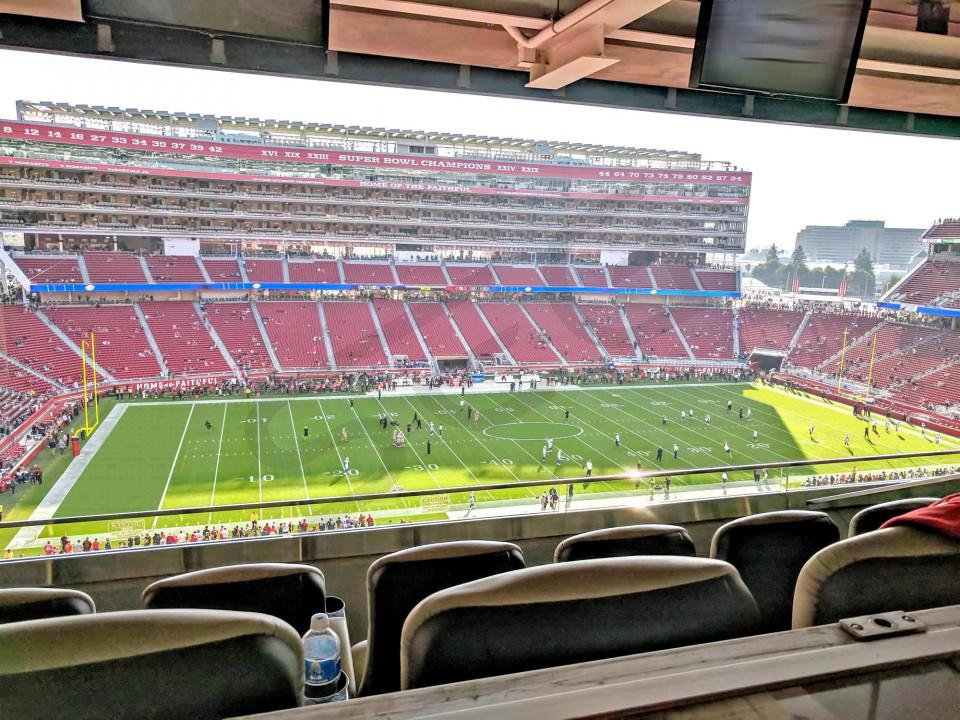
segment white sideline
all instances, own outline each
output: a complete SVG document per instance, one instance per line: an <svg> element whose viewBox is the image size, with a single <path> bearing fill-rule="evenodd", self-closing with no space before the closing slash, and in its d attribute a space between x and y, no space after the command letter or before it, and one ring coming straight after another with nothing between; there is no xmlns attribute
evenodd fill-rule
<svg viewBox="0 0 960 720"><path fill-rule="evenodd" d="M228 395L202 399L180 400L123 401L121 402L137 406L201 404L216 404L225 402L248 403L259 403L282 402L305 400L328 401L358 399L371 399L377 395L372 391L366 394L315 394L309 393L286 396L251 398L236 397ZM534 391L528 390L519 390L513 394L524 394L550 392L606 392L624 389L641 391L646 390L650 391L697 385L691 381L682 383L646 384L635 385L627 383L620 385L615 383L588 386L572 385L563 385L543 386ZM396 389L383 392L383 399L401 396L429 396L460 395L460 387L448 387L431 389L420 386L401 386ZM509 384L481 383L467 390L465 395L498 393L509 394ZM709 386L731 386L750 385L753 381L743 380L741 381L721 381L703 383Z"/></svg>
<svg viewBox="0 0 960 720"><path fill-rule="evenodd" d="M78 456L71 462L51 489L38 505L30 516L29 520L45 520L53 517L90 462L106 441L130 405L126 404L116 404L81 450ZM23 548L36 541L44 526L29 526L18 529L9 547L14 550Z"/></svg>

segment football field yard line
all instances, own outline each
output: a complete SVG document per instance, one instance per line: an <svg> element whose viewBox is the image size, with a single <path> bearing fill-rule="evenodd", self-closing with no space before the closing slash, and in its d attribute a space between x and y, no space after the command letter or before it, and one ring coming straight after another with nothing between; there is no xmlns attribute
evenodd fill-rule
<svg viewBox="0 0 960 720"><path fill-rule="evenodd" d="M515 439L511 439L511 442L513 442L521 452L525 453L538 464L539 467L545 468L547 467L547 463L545 459L539 459L532 453L525 448ZM552 479L557 480L562 479L557 475L555 466L548 471L552 474ZM498 407L505 407L499 403L491 395L487 397ZM494 427L493 422L487 427Z"/></svg>
<svg viewBox="0 0 960 720"><path fill-rule="evenodd" d="M438 488L442 488L442 486L436 479L428 463L424 463L420 455L417 451L412 441L408 439L407 447L409 447L413 452L419 464L423 466L433 482ZM390 417L389 412L378 397L377 402L384 412ZM391 486L392 487L396 484L392 476L388 470L388 476L390 476ZM401 498L404 502L405 507L409 507L404 499ZM465 465L464 467L470 472L470 469ZM361 420L361 427L364 427ZM370 436L367 432L368 440ZM383 463L382 456L381 458L381 463ZM358 414L358 416L358 422L360 419ZM372 439L370 444L373 444ZM378 451L378 457L380 454ZM365 427L364 430L366 432ZM385 463L384 466L386 468Z"/></svg>
<svg viewBox="0 0 960 720"><path fill-rule="evenodd" d="M334 449L338 457L340 465L340 471L343 472L345 478L351 495L355 494L349 477L349 473L344 471L343 464L343 458L336 444L336 441L328 420L326 411L324 409L320 400L318 398L317 403L331 439ZM359 513L361 509L358 502L356 504Z"/></svg>
<svg viewBox="0 0 960 720"><path fill-rule="evenodd" d="M351 410L356 418L361 429L378 458L387 475L392 487L396 484L394 478L386 464L379 450L376 446L359 415L357 412L355 407L351 406Z"/></svg>
<svg viewBox="0 0 960 720"><path fill-rule="evenodd" d="M259 502L263 503L262 483L263 475L262 475L261 452L261 437L260 426L261 422L259 400L256 404L256 423L257 445L257 456L258 478Z"/></svg>
<svg viewBox="0 0 960 720"><path fill-rule="evenodd" d="M712 443L721 442L720 438L711 437L700 430L695 428L700 427L699 423L706 425L703 419L707 414L711 415L711 421L715 417L722 419L723 415L716 415L713 413L703 412L701 418L694 419L689 425L680 421L678 426L683 428L688 432L700 437ZM726 457L722 455L716 455L711 452L702 454L720 460L720 464L732 464L733 457L732 453ZM770 449L769 452L782 460L787 460L800 459L781 454ZM643 406L624 395L623 398L629 403L639 409L644 410ZM732 451L735 445L730 441L737 438L726 437L721 441L729 443ZM723 428L711 424L709 427L715 428L723 433ZM670 403L666 401L666 406L675 409L677 409Z"/></svg>
<svg viewBox="0 0 960 720"><path fill-rule="evenodd" d="M595 448L593 448L585 441L576 436L564 439L576 440L586 447L588 452L592 450L597 452L599 456L606 458L614 467L623 470L620 464L616 462ZM536 462L542 467L549 467L549 458L546 460L538 459L535 455L524 448L516 440L512 440L522 451L526 453ZM552 479L560 481L568 481L570 478L564 478L557 474L556 469L559 466L553 465L550 471L553 475ZM530 408L548 422L552 423L545 414L539 411L534 408ZM602 485L606 486L611 492L617 492L615 488L607 482L603 481ZM505 407L499 403L491 395L487 398L499 407ZM556 445L559 450L559 441L557 441ZM522 403L529 408L530 406L525 403ZM491 422L490 427L495 427ZM519 399L519 393L515 396ZM567 453L568 457L573 453Z"/></svg>
<svg viewBox="0 0 960 720"><path fill-rule="evenodd" d="M190 422L195 408L195 404L191 404L175 455L174 456L160 500L157 507L159 509L163 508L164 501L170 485L183 444L184 440L189 429ZM159 517L155 515L152 528L156 528Z"/></svg>
<svg viewBox="0 0 960 720"><path fill-rule="evenodd" d="M220 462L220 457L222 448L224 431L226 423L227 404L225 401L217 451L213 481L213 485L209 504L213 507L215 500L215 494ZM208 525L212 523L212 510L208 517Z"/></svg>
<svg viewBox="0 0 960 720"><path fill-rule="evenodd" d="M663 433L682 449L681 443L688 442L683 438L663 429L662 425L659 427L645 420L639 416L631 414L619 408L608 408L616 411L634 421L641 423L649 428L653 431ZM576 400L572 395L573 400L590 412L603 417L602 413L586 404ZM700 453L720 461L720 464L729 464L725 459L710 452L711 453ZM638 404L631 401L624 396L625 400L639 409L645 414L650 411ZM643 437L631 427L626 427L627 432L639 438ZM665 453L669 453L672 457L672 447L670 448L665 448ZM665 470L669 470L661 465L661 469ZM678 468L677 471L684 469L689 466L682 468Z"/></svg>
<svg viewBox="0 0 960 720"><path fill-rule="evenodd" d="M299 445L296 426L293 415L290 400L287 401L288 412L291 424L292 435L297 453L298 460L305 493L304 497L309 498L310 494L306 480L302 456ZM312 505L308 505L308 511L313 514Z"/></svg>
<svg viewBox="0 0 960 720"><path fill-rule="evenodd" d="M487 445L469 430L468 426L464 425L459 419L455 413L447 417L453 417L454 421L458 423L469 435L473 437L476 443L478 443L491 458L497 461L499 467L505 467L515 480L520 481L520 478L515 474L510 466L500 464L501 459L491 452ZM435 395L428 396L442 409L445 409ZM449 447L447 442L441 435L441 441ZM537 494L530 492L535 496Z"/></svg>
<svg viewBox="0 0 960 720"><path fill-rule="evenodd" d="M630 472L619 463L613 460L597 448L592 448L597 454L609 461L615 468L619 468L624 473ZM585 424L589 427L601 438L607 437L606 433L602 432L595 426L580 418L576 418ZM550 421L546 415L522 400L518 393L517 397L523 405L529 408L542 417ZM615 488L605 481L604 484L613 492L617 492ZM623 448L630 451L639 452L631 449L621 442ZM569 398L576 401L572 394Z"/></svg>
<svg viewBox="0 0 960 720"><path fill-rule="evenodd" d="M466 464L441 435L440 440L448 450L467 471L474 479L479 484L483 484L481 480L476 476L472 468L467 463ZM419 410L412 403L406 395L404 399L414 412L419 414ZM427 464L423 462L419 454L412 445L411 446L421 465L426 468ZM434 481L442 490L442 485L436 482L434 477ZM429 471L432 477L432 471Z"/></svg>
<svg viewBox="0 0 960 720"><path fill-rule="evenodd" d="M768 411L769 405L731 392L729 397L712 392L705 387L701 391L706 395L717 398L720 408L720 412L710 415L717 420L718 425L729 425L735 428L742 427L752 433L754 429L759 433L763 425L752 424L754 420L745 420L743 426L737 425L740 421L739 411L735 421L731 414L732 410L728 413L726 409L726 401L729 400L753 407L756 406L757 415L763 414L777 417L778 422L783 425L783 432L770 433L763 435L762 439L770 444L784 445L788 451L799 451L805 458L806 454L799 443L791 443L783 439L784 434L793 438L793 431L782 418L778 417L776 412ZM785 455L769 447L768 449L771 455L775 455L782 460L795 460L792 454ZM761 439L758 433L757 440ZM668 406L673 407L669 402Z"/></svg>

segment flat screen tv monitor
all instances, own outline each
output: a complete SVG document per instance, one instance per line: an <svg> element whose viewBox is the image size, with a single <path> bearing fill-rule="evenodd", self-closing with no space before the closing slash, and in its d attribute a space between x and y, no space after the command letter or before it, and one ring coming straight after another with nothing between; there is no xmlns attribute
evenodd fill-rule
<svg viewBox="0 0 960 720"><path fill-rule="evenodd" d="M848 99L869 9L870 0L702 0L690 81L691 88L811 98L844 102Z"/></svg>

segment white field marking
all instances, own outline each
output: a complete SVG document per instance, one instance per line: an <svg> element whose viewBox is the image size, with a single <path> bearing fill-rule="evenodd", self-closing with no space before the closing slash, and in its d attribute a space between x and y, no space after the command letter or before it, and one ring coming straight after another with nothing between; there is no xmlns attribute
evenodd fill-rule
<svg viewBox="0 0 960 720"><path fill-rule="evenodd" d="M211 491L210 506L214 506L214 499L220 461L220 450L222 449L223 439L227 409L226 403L224 403L224 409L221 424L221 428L218 447L216 454L215 471L213 481L213 486ZM208 525L212 523L212 510L208 517Z"/></svg>
<svg viewBox="0 0 960 720"><path fill-rule="evenodd" d="M180 439L173 461L172 461L170 469L157 509L162 509L163 505L179 456L184 440L189 428L189 424L193 414L195 406L191 405ZM156 528L159 517L155 515L152 528Z"/></svg>
<svg viewBox="0 0 960 720"><path fill-rule="evenodd" d="M848 417L852 417L852 407L845 404L841 406L828 404L815 396L811 397L808 393L801 395L796 395L788 392L779 385L770 385L762 386L755 383L750 384L757 389L771 389L788 397L812 404L823 409L828 409L835 413ZM901 423L902 428L900 432L913 435L922 439L921 433L912 425L905 422ZM770 406L757 400L751 399L744 399L760 407L759 411L775 414L768 409ZM956 443L951 443L951 438L945 435L942 441L947 440L946 448L954 447ZM795 416L804 417L798 411L788 409L784 411ZM845 429L832 425L826 425L839 433L846 432ZM877 418L882 420L886 417L881 415ZM736 397L735 392L730 394Z"/></svg>
<svg viewBox="0 0 960 720"><path fill-rule="evenodd" d="M439 436L442 443L461 464L478 484L482 484L469 465L465 463L444 438ZM426 468L428 473L432 476L432 472L427 467L428 464L423 462L420 455L416 451L411 444L411 447L418 459L418 462ZM420 411L410 402L409 398L404 398L413 410L419 414ZM434 482L441 488L440 484L434 478Z"/></svg>
<svg viewBox="0 0 960 720"><path fill-rule="evenodd" d="M680 426L697 435L709 442L711 449L717 442L717 438L712 437L705 434L696 429L702 421L702 418L698 418L691 423L683 424L681 422ZM717 455L711 452L701 454L718 460L720 465L727 465L731 464L732 454L725 457L725 454ZM642 410L643 406L628 397L623 398L630 404ZM784 460L791 460L796 459L777 453L771 453ZM655 429L656 426L631 415L636 420ZM667 433L679 446L681 439ZM731 438L727 438L725 442L730 442ZM667 406L673 408L669 401ZM735 436L731 439L737 439Z"/></svg>
<svg viewBox="0 0 960 720"><path fill-rule="evenodd" d="M493 453L490 450L483 441L479 439L476 435L470 432L469 427L463 424L456 413L453 415L449 417L451 417L472 436L473 436L478 444L489 454L491 458L497 460L499 464L500 459ZM520 479L512 470L511 466L507 465L499 465L499 467L505 467L508 471L516 480L520 481ZM431 399L443 408L436 396L431 396ZM442 442L446 445L446 441L441 436L440 438ZM526 489L530 490L529 488Z"/></svg>
<svg viewBox="0 0 960 720"><path fill-rule="evenodd" d="M634 422L638 422L651 428L652 431L659 432L664 434L683 449L682 443L686 442L680 437L676 436L669 432L657 426L619 408L608 408L617 411L625 415ZM630 427L622 428L628 433L642 439L642 436ZM599 412L582 403L577 403L594 414L601 415ZM641 409L645 409L641 405L632 402L628 396L623 398L627 402ZM711 457L720 460L722 465L726 462L723 459L710 453L704 453ZM651 461L653 465L657 465L662 470L668 470L664 466L658 465L655 461ZM682 469L677 469L677 474L682 474ZM681 387L681 384L676 387ZM665 452L668 450L665 447Z"/></svg>
<svg viewBox="0 0 960 720"><path fill-rule="evenodd" d="M289 415L291 423L292 433L295 445L305 492L305 498L310 498L310 493L307 484L303 463L302 456L297 435L297 431L292 412L292 408L289 401L287 402ZM313 514L312 505L308 505L308 510L311 515Z"/></svg>
<svg viewBox="0 0 960 720"><path fill-rule="evenodd" d="M418 463L424 467L431 479L438 488L442 488L442 487L433 474L432 470L428 466L428 464L424 463L421 457L415 448L412 442L408 441L407 447L413 451L414 455L417 457ZM387 412L387 408L383 405L382 400L378 399L377 402L384 411ZM410 508L405 498L400 498L405 508ZM394 483L391 475L391 484L393 487Z"/></svg>
<svg viewBox="0 0 960 720"><path fill-rule="evenodd" d="M260 425L261 421L260 416L260 410L259 401L256 404L256 409L257 445L257 456L258 478L259 502L263 503L262 488L262 475L261 452L261 440Z"/></svg>
<svg viewBox="0 0 960 720"><path fill-rule="evenodd" d="M621 465L595 447L591 447L586 441L581 439L578 435L571 439L575 439L587 448L587 452L594 451L600 456L613 465L613 467L618 468L625 473L630 472ZM517 396L524 405L549 421L549 417L521 399ZM604 437L604 433L598 431L596 427L584 420L580 420L589 427L601 437ZM607 487L610 491L614 492L618 491L608 482L603 480L602 484ZM636 452L622 443L621 446L626 450Z"/></svg>
<svg viewBox="0 0 960 720"><path fill-rule="evenodd" d="M74 458L49 491L32 512L29 520L46 520L52 518L94 457L106 441L129 406L117 404L101 422L99 426L84 446L78 456ZM20 549L36 541L44 526L29 526L18 529L10 544L10 549Z"/></svg>
<svg viewBox="0 0 960 720"><path fill-rule="evenodd" d="M338 457L340 472L343 472L343 459L341 455L325 412L319 399L317 399L317 403L331 439L335 451ZM354 494L348 471L343 473L352 496ZM358 513L360 510L359 502L357 503Z"/></svg>
<svg viewBox="0 0 960 720"><path fill-rule="evenodd" d="M542 458L538 458L532 453L522 446L518 441L511 438L496 438L498 439L509 440L513 442L521 452L525 453L537 463L539 467L549 468L551 474L553 479L560 479L556 472L556 465L551 465L548 460ZM496 437L488 434L487 431L492 427L500 427L500 426L490 425L484 429L483 434L489 437ZM569 438L575 437L582 433L582 428L579 428L580 432L572 436L566 436ZM499 407L503 407L492 398L488 398ZM521 422L507 423L504 425L517 424L524 424ZM553 424L560 424L558 423L550 423Z"/></svg>
<svg viewBox="0 0 960 720"><path fill-rule="evenodd" d="M395 485L395 481L386 464L381 454L369 434L359 415L354 407L350 407L355 416L360 426L370 445L373 449L385 471L391 483L391 487Z"/></svg>
<svg viewBox="0 0 960 720"><path fill-rule="evenodd" d="M736 428L740 428L744 431L749 431L752 426L745 419L742 425L738 415L734 418L732 409L728 415L725 410L722 412L718 412L715 418L718 424L728 424ZM723 402L728 399L737 399L744 404L749 403L758 407L758 416L765 403L758 402L730 392L731 397L716 400L724 408ZM800 449L799 443L792 445L788 442L767 434L766 439L788 448L788 450L795 448ZM798 459L791 455L785 455L771 449L770 453L784 460L791 460ZM791 414L800 416L796 412L786 411ZM704 387L701 392L710 392ZM788 433L792 434L789 428L785 428ZM720 397L715 394L710 394L714 397ZM739 438L735 433L734 437ZM739 432L734 429L734 433ZM697 433L704 437L701 433Z"/></svg>
<svg viewBox="0 0 960 720"><path fill-rule="evenodd" d="M224 396L200 400L155 400L117 403L135 406L179 405L192 404L202 405L226 402L237 403L305 401L370 399L373 394L365 395L354 394L348 395L333 394L322 396L307 394L292 398L286 397L247 398ZM603 385L585 387L577 385L544 387L535 391L525 391L519 394L525 395L558 392L609 392L612 387L639 391L646 390L655 390L680 387L687 387L695 383L678 383L654 385L625 385L621 386ZM392 391L382 399L391 399L405 397L459 397L459 391L420 391L418 387L415 392ZM486 387L478 386L466 395L509 394L509 384L502 388L492 383L485 383ZM731 381L727 382L708 382L712 386L730 386L753 385L751 381Z"/></svg>

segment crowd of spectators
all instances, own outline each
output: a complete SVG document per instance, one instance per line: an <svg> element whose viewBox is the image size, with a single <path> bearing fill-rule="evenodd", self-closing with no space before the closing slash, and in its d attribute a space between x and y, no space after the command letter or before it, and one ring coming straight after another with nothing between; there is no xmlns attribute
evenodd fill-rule
<svg viewBox="0 0 960 720"><path fill-rule="evenodd" d="M932 469L928 468L912 468L904 470L883 470L859 472L855 469L848 473L814 475L806 479L805 487L815 487L867 483L875 482L916 480L937 477L960 472L960 466L941 466Z"/></svg>

